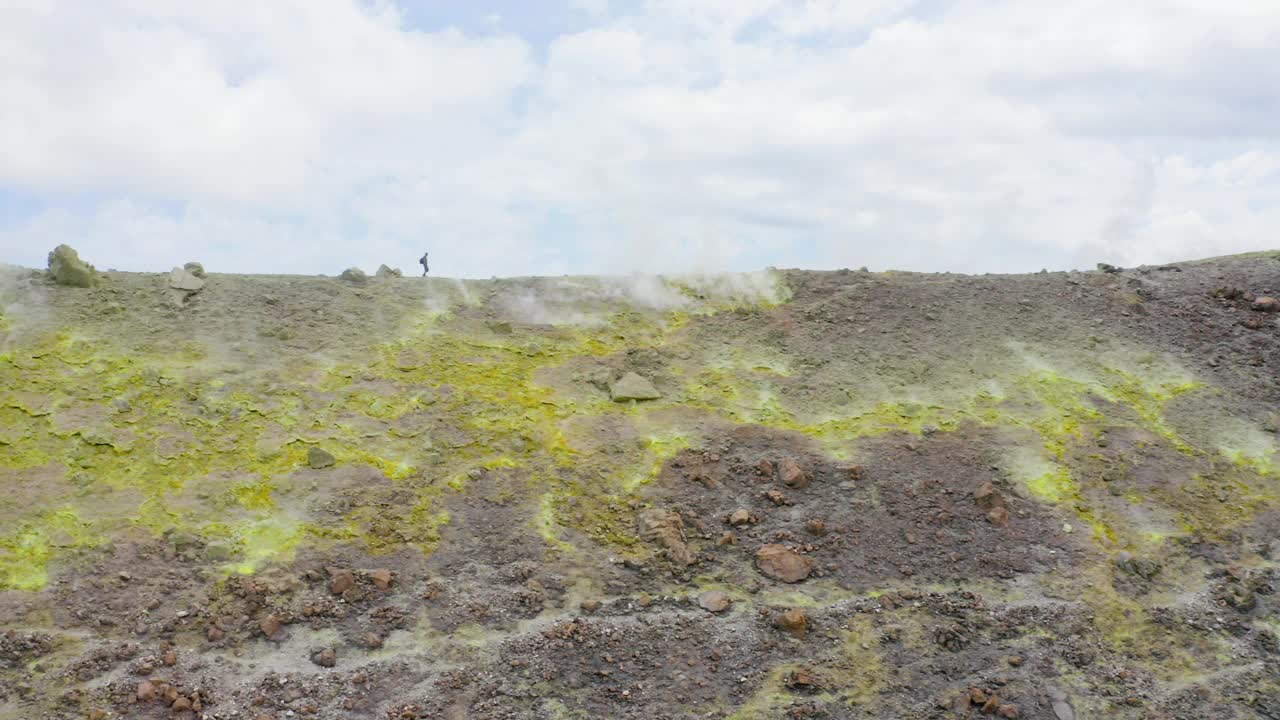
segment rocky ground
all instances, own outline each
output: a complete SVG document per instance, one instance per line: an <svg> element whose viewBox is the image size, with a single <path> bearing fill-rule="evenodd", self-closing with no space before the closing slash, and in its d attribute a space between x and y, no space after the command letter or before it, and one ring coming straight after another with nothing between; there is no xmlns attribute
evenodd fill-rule
<svg viewBox="0 0 1280 720"><path fill-rule="evenodd" d="M1255 254L1165 266L1017 276L785 271L715 277L514 279L466 282L346 273L340 277L206 275L197 265L163 274L100 273L64 251L57 276L8 267L0 279L0 718L734 718L1280 718L1280 473L1276 453L1280 414L1280 253Z"/></svg>

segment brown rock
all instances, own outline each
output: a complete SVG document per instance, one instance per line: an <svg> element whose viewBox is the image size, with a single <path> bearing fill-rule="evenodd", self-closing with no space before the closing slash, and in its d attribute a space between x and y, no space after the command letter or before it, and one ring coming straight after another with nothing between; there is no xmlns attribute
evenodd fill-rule
<svg viewBox="0 0 1280 720"><path fill-rule="evenodd" d="M988 522L997 527L1007 527L1009 519L1009 513L1005 507L993 507L986 515Z"/></svg>
<svg viewBox="0 0 1280 720"><path fill-rule="evenodd" d="M175 650L167 650L162 657L163 664L167 666L174 666L177 662L177 656Z"/></svg>
<svg viewBox="0 0 1280 720"><path fill-rule="evenodd" d="M389 590L393 582L393 572L388 569L375 569L368 574L377 589L384 591Z"/></svg>
<svg viewBox="0 0 1280 720"><path fill-rule="evenodd" d="M713 613L719 613L728 609L732 602L730 598L722 592L714 591L708 591L701 594L698 599L699 604L703 609Z"/></svg>
<svg viewBox="0 0 1280 720"><path fill-rule="evenodd" d="M216 626L211 626L207 632L207 639L211 642L220 642L225 636L225 632Z"/></svg>
<svg viewBox="0 0 1280 720"><path fill-rule="evenodd" d="M988 697L985 703L980 708L984 714L994 714L1000 706L999 698L995 695L991 693Z"/></svg>
<svg viewBox="0 0 1280 720"><path fill-rule="evenodd" d="M1280 312L1280 300L1274 297L1268 296L1258 296L1251 304L1251 308L1256 311L1265 312Z"/></svg>
<svg viewBox="0 0 1280 720"><path fill-rule="evenodd" d="M191 701L185 697L177 697L171 705L171 709L175 712L179 712L192 710L193 706Z"/></svg>
<svg viewBox="0 0 1280 720"><path fill-rule="evenodd" d="M146 702L154 700L159 696L155 685L149 681L143 681L137 685L136 692L136 699L141 702Z"/></svg>
<svg viewBox="0 0 1280 720"><path fill-rule="evenodd" d="M274 614L267 614L259 623L259 628L264 636L270 639L277 639L281 634L283 627L283 623L279 617Z"/></svg>
<svg viewBox="0 0 1280 720"><path fill-rule="evenodd" d="M586 599L580 602L580 609L586 612L595 612L600 606L600 601L596 599L592 598L590 599Z"/></svg>
<svg viewBox="0 0 1280 720"><path fill-rule="evenodd" d="M1264 328L1266 324L1264 320L1258 317L1250 317L1241 321L1241 325L1252 330L1260 330Z"/></svg>
<svg viewBox="0 0 1280 720"><path fill-rule="evenodd" d="M732 532L725 530L717 541L717 546L722 547L736 544L736 535Z"/></svg>
<svg viewBox="0 0 1280 720"><path fill-rule="evenodd" d="M776 506L782 506L788 504L788 500L784 494L777 490L770 490L765 494L767 499Z"/></svg>
<svg viewBox="0 0 1280 720"><path fill-rule="evenodd" d="M997 712L998 718L1015 719L1019 717L1019 712L1017 706L1012 704L1004 704L999 706Z"/></svg>
<svg viewBox="0 0 1280 720"><path fill-rule="evenodd" d="M106 711L98 708L93 708L87 712L87 720L105 720L108 716Z"/></svg>
<svg viewBox="0 0 1280 720"><path fill-rule="evenodd" d="M772 477L775 471L774 463L768 459L761 459L756 467L758 472L762 475Z"/></svg>
<svg viewBox="0 0 1280 720"><path fill-rule="evenodd" d="M377 649L382 647L384 640L379 634L372 632L368 632L362 638L363 646L369 649Z"/></svg>
<svg viewBox="0 0 1280 720"><path fill-rule="evenodd" d="M811 475L802 469L794 459L789 458L783 460L779 466L779 474L783 484L789 487L800 489L807 487L812 479Z"/></svg>
<svg viewBox="0 0 1280 720"><path fill-rule="evenodd" d="M312 653L311 661L320 667L331 668L336 665L336 651L332 648L325 648Z"/></svg>
<svg viewBox="0 0 1280 720"><path fill-rule="evenodd" d="M797 668L789 673L786 680L786 685L790 688L794 689L801 688L812 688L817 686L817 679L810 670L803 668Z"/></svg>
<svg viewBox="0 0 1280 720"><path fill-rule="evenodd" d="M741 508L734 511L728 516L727 521L731 526L740 527L750 524L751 520L751 514L749 510Z"/></svg>
<svg viewBox="0 0 1280 720"><path fill-rule="evenodd" d="M818 536L822 536L826 534L827 530L825 523L822 519L818 519L810 519L806 524L806 530L811 534Z"/></svg>
<svg viewBox="0 0 1280 720"><path fill-rule="evenodd" d="M768 544L761 547L756 553L755 560L758 570L767 577L787 583L795 583L805 580L812 572L814 564L812 560L778 544Z"/></svg>
<svg viewBox="0 0 1280 720"><path fill-rule="evenodd" d="M695 563L695 557L686 544L683 520L678 512L652 508L641 512L638 517L638 528L641 539L658 545L666 549L670 558L678 564L689 565Z"/></svg>
<svg viewBox="0 0 1280 720"><path fill-rule="evenodd" d="M859 464L855 464L847 467L845 470L850 480L854 481L858 481L862 479L864 474L864 470L863 466Z"/></svg>
<svg viewBox="0 0 1280 720"><path fill-rule="evenodd" d="M978 706L982 706L987 700L987 694L982 688L974 687L969 687L969 699L971 704Z"/></svg>
<svg viewBox="0 0 1280 720"><path fill-rule="evenodd" d="M330 578L329 588L331 593L336 595L340 595L356 586L356 579L354 574L350 569L329 568Z"/></svg>
<svg viewBox="0 0 1280 720"><path fill-rule="evenodd" d="M1004 507L1005 504L1003 499L996 490L991 482L986 482L975 491L974 496L975 500L979 507L985 510L991 510L997 507Z"/></svg>
<svg viewBox="0 0 1280 720"><path fill-rule="evenodd" d="M807 614L802 608L790 608L781 613L776 619L775 624L781 629L789 633L798 638L803 638L807 632Z"/></svg>
<svg viewBox="0 0 1280 720"><path fill-rule="evenodd" d="M1023 658L1020 656L1011 656L1008 660L1009 665L1013 667L1020 667L1023 663Z"/></svg>

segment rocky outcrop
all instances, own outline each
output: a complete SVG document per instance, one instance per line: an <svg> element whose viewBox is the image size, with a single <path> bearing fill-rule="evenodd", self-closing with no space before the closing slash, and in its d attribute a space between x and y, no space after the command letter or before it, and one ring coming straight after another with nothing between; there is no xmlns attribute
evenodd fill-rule
<svg viewBox="0 0 1280 720"><path fill-rule="evenodd" d="M63 243L48 254L48 271L55 283L61 285L86 288L94 286L97 281L96 271L92 265L80 259L76 250Z"/></svg>

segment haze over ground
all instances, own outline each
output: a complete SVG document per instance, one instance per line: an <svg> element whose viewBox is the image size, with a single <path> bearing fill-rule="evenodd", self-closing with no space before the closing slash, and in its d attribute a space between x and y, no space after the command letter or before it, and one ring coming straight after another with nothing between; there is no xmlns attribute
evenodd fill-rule
<svg viewBox="0 0 1280 720"><path fill-rule="evenodd" d="M459 276L782 267L1013 271L1163 262L1271 247L1279 224L1280 5L1253 1L1001 2L909 0L781 2L774 0L495 2L278 0L253 6L104 0L93 4L4 1L0 12L0 260L40 268L50 247L68 241L100 267L159 271L198 258L213 272L335 273L353 264L372 272L383 261L406 269L428 248L440 274Z"/></svg>

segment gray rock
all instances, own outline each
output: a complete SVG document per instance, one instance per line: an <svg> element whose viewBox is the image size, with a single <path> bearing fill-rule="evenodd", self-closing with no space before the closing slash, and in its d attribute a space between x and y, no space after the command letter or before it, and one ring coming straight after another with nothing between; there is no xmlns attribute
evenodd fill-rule
<svg viewBox="0 0 1280 720"><path fill-rule="evenodd" d="M1117 273L1121 272L1122 268L1106 263L1097 263L1097 269L1102 272L1107 273Z"/></svg>
<svg viewBox="0 0 1280 720"><path fill-rule="evenodd" d="M186 292L197 292L203 289L205 281L184 268L174 267L170 274L169 283L169 288Z"/></svg>
<svg viewBox="0 0 1280 720"><path fill-rule="evenodd" d="M67 245L63 244L56 247L48 256L48 270L55 282L60 285L86 288L95 285L97 280L96 272L93 266L81 260L76 250Z"/></svg>
<svg viewBox="0 0 1280 720"><path fill-rule="evenodd" d="M321 469L333 466L336 462L335 457L330 453L316 446L313 446L308 449L307 457L308 465L313 469Z"/></svg>
<svg viewBox="0 0 1280 720"><path fill-rule="evenodd" d="M376 273L376 277L381 278L402 277L403 275L402 271L398 268L392 268L384 264L381 264Z"/></svg>
<svg viewBox="0 0 1280 720"><path fill-rule="evenodd" d="M1057 720L1075 720L1074 712L1070 704L1065 701L1054 701L1052 707Z"/></svg>
<svg viewBox="0 0 1280 720"><path fill-rule="evenodd" d="M197 262L189 262L184 265L184 269L192 275L198 278L203 279L207 276L201 263Z"/></svg>
<svg viewBox="0 0 1280 720"><path fill-rule="evenodd" d="M340 276L341 279L354 284L363 284L367 283L369 278L365 272L358 268L352 267L343 271Z"/></svg>
<svg viewBox="0 0 1280 720"><path fill-rule="evenodd" d="M610 386L611 398L616 402L653 400L663 397L649 380L633 372L629 372Z"/></svg>

